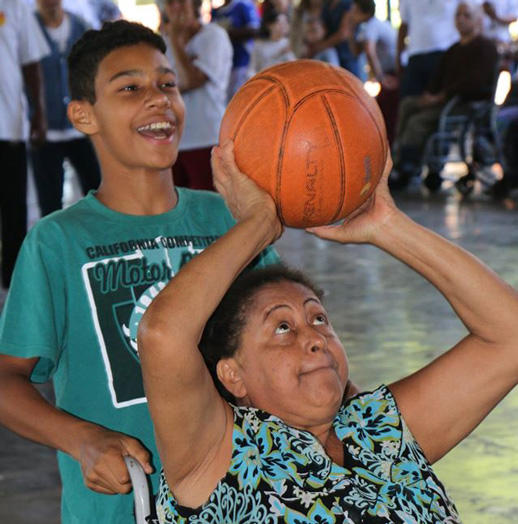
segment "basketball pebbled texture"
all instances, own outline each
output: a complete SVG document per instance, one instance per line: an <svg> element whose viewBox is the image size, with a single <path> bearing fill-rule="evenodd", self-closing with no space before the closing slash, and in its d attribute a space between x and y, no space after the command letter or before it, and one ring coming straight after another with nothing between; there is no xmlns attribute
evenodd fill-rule
<svg viewBox="0 0 518 524"><path fill-rule="evenodd" d="M236 162L241 171L248 175L274 198L281 220L288 226L300 228L329 224L347 216L368 199L375 189L382 175L388 151L384 121L376 101L366 93L361 82L345 70L317 60L298 60L271 67L256 75L244 84L229 103L220 129L220 144L229 138L233 139Z"/></svg>

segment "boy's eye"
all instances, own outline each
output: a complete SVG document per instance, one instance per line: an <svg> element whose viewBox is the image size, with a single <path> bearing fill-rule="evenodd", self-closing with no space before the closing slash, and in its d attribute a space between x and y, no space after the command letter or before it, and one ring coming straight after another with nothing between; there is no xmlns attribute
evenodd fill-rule
<svg viewBox="0 0 518 524"><path fill-rule="evenodd" d="M176 88L176 83L171 81L170 82L166 82L162 84L162 87L168 89L172 89Z"/></svg>
<svg viewBox="0 0 518 524"><path fill-rule="evenodd" d="M121 88L121 91L134 91L138 90L138 86L134 84L130 84L132 85L126 85Z"/></svg>
<svg viewBox="0 0 518 524"><path fill-rule="evenodd" d="M315 325L323 325L327 324L327 318L322 314L315 316L313 323Z"/></svg>
<svg viewBox="0 0 518 524"><path fill-rule="evenodd" d="M281 322L278 326L275 331L276 334L284 334L289 332L290 330L290 328L287 322Z"/></svg>

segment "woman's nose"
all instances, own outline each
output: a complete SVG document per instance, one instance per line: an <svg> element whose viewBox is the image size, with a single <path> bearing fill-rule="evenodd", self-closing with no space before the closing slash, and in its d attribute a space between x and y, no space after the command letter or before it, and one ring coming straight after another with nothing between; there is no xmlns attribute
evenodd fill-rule
<svg viewBox="0 0 518 524"><path fill-rule="evenodd" d="M316 353L325 349L327 344L327 340L325 336L321 334L318 330L311 326L308 326L307 331L307 335L306 346L307 350L312 353Z"/></svg>

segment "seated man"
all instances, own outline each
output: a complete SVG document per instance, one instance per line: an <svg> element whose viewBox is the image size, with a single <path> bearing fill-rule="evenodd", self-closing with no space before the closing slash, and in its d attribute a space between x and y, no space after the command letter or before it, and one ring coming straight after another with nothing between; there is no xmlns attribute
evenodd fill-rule
<svg viewBox="0 0 518 524"><path fill-rule="evenodd" d="M446 103L455 96L460 96L466 104L472 101L487 99L491 97L498 55L495 43L480 35L482 11L479 6L469 1L459 3L455 17L455 23L460 36L460 41L450 47L444 55L428 86L428 90L422 96L405 98L401 104L396 139L395 163L398 177L391 180L391 188L405 187L410 178L418 169L427 139L437 128L441 113ZM460 105L458 111L467 111L467 106Z"/></svg>

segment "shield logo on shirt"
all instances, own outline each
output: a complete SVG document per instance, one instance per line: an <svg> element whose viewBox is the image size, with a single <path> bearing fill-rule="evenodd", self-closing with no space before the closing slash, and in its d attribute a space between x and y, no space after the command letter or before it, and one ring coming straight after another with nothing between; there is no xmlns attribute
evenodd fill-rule
<svg viewBox="0 0 518 524"><path fill-rule="evenodd" d="M146 402L138 352L137 337L138 325L148 306L177 271L181 267L201 250L190 245L179 247L167 247L158 239L149 249L139 249L134 253L90 263L83 266L83 277L89 298L94 324L108 379L108 385L114 406L120 408Z"/></svg>

